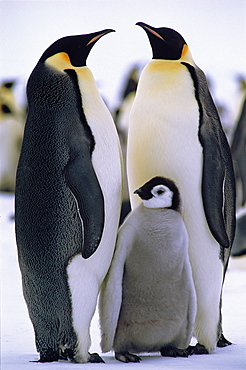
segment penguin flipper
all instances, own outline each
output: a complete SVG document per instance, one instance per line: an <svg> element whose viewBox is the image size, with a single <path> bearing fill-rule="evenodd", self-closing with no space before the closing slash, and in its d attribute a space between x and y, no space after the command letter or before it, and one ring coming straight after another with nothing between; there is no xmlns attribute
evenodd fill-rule
<svg viewBox="0 0 246 370"><path fill-rule="evenodd" d="M230 245L226 229L223 212L224 196L223 197L224 188L225 172L224 165L221 158L221 154L216 142L214 139L210 139L207 134L201 134L201 136L205 142L203 148L203 164L202 187L202 194L204 210L210 230L214 237L221 246L228 248Z"/></svg>
<svg viewBox="0 0 246 370"><path fill-rule="evenodd" d="M102 352L107 352L112 350L119 316L122 300L122 286L124 271L124 267L129 247L131 244L129 233L129 229L125 222L119 230L116 245L115 253L108 273L102 285L99 300L99 312L101 332L101 344Z"/></svg>
<svg viewBox="0 0 246 370"><path fill-rule="evenodd" d="M203 164L202 187L202 194L204 210L208 225L213 236L222 247L227 248L231 247L235 232L235 187L233 166L231 157L230 148L223 130L218 113L208 88L205 75L202 70L197 67L192 66L187 63L182 63L187 67L193 79L195 88L196 98L198 102L200 114L199 139L203 148Z"/></svg>
<svg viewBox="0 0 246 370"><path fill-rule="evenodd" d="M96 175L92 165L91 159L89 155L86 151L80 151L82 152L71 158L66 167L64 173L67 184L71 191L77 203L79 216L81 220L83 233L83 237L82 254L83 258L89 258L96 250L101 240L104 226L104 199L102 191Z"/></svg>

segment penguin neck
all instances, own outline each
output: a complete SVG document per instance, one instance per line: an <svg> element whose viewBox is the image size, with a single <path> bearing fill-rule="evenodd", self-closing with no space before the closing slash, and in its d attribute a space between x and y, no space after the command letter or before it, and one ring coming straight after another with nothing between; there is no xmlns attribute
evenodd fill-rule
<svg viewBox="0 0 246 370"><path fill-rule="evenodd" d="M183 48L183 51L180 59L178 60L152 59L145 67L143 72L140 77L140 81L141 80L141 76L145 74L151 74L153 77L153 79L155 75L158 80L162 76L166 76L171 74L173 79L173 75L181 71L182 72L184 67L183 63L187 63L195 67L196 67L196 65L194 61L187 45L184 46L187 46Z"/></svg>
<svg viewBox="0 0 246 370"><path fill-rule="evenodd" d="M81 93L83 93L83 91L86 91L86 94L88 94L95 97L95 99L100 99L101 101L101 97L97 88L95 80L93 75L90 69L86 66L83 67L75 68L78 78L78 82Z"/></svg>
<svg viewBox="0 0 246 370"><path fill-rule="evenodd" d="M106 126L109 125L111 130L113 120L99 92L94 78L92 73L88 67L81 67L75 69L78 77L78 84L80 92L82 99L83 109L88 122L93 132L94 130L98 131L98 125L101 126L104 121L104 130L106 130Z"/></svg>
<svg viewBox="0 0 246 370"><path fill-rule="evenodd" d="M152 60L145 67L140 77L137 90L136 96L140 97L140 99L151 106L155 106L154 110L158 112L160 108L164 103L163 98L170 104L174 99L176 95L182 96L186 94L186 89L184 86L190 85L190 74L186 66L180 63L180 61ZM192 89L193 82L191 86Z"/></svg>

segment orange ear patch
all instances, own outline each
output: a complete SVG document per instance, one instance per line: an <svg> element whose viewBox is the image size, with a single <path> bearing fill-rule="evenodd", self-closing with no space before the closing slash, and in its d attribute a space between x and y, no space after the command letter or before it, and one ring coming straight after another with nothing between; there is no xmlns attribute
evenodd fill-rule
<svg viewBox="0 0 246 370"><path fill-rule="evenodd" d="M195 63L194 62L188 46L185 43L182 50L182 52L180 60L182 62L186 62L194 66L195 66Z"/></svg>
<svg viewBox="0 0 246 370"><path fill-rule="evenodd" d="M45 63L58 70L62 70L61 71L68 68L71 68L71 64L70 59L67 53L63 52L60 52L48 58Z"/></svg>
<svg viewBox="0 0 246 370"><path fill-rule="evenodd" d="M70 59L67 53L63 52L59 53L59 54L62 60L64 60L64 62L71 64Z"/></svg>
<svg viewBox="0 0 246 370"><path fill-rule="evenodd" d="M189 50L188 46L185 44L183 46L181 57L180 59L185 59L185 57L187 54Z"/></svg>

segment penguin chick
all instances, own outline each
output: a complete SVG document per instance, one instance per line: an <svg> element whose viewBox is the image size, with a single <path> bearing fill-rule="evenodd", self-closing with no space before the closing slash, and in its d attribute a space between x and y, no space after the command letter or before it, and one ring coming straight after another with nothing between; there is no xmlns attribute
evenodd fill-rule
<svg viewBox="0 0 246 370"><path fill-rule="evenodd" d="M113 348L117 359L123 362L139 362L140 358L130 353L151 352L160 351L163 356L180 356L187 357L187 348L192 336L196 313L196 296L191 267L188 255L188 235L180 211L180 197L178 188L171 180L161 177L155 177L134 192L142 199L141 204L130 213L119 230L115 253L110 270L105 280L101 291L99 308L102 337L101 345L103 353L109 351Z"/></svg>

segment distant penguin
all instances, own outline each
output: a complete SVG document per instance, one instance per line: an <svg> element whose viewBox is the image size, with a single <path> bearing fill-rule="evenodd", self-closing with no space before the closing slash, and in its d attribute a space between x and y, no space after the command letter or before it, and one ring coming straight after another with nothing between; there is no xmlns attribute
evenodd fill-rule
<svg viewBox="0 0 246 370"><path fill-rule="evenodd" d="M121 96L121 102L119 106L114 113L115 121L121 145L124 167L124 177L123 196L123 200L121 213L120 220L120 225L122 224L126 216L131 210L128 187L126 169L126 156L127 140L129 121L129 115L135 96L138 80L139 72L139 68L135 65L130 71L127 76L126 80Z"/></svg>
<svg viewBox="0 0 246 370"><path fill-rule="evenodd" d="M0 84L0 139L1 143L0 148L0 191L15 192L16 173L21 147L23 136L23 129L21 109L17 105L13 90L15 85L15 81L8 81Z"/></svg>
<svg viewBox="0 0 246 370"><path fill-rule="evenodd" d="M19 262L22 275L24 295L34 329L37 350L40 354L39 362L57 361L59 357L77 362L98 362L103 360L96 354L88 354L90 343L90 323L95 310L99 289L109 267L114 249L119 220L122 188L122 172L120 144L114 122L98 91L92 73L86 65L86 59L91 49L98 39L114 30L106 29L90 34L64 37L55 42L44 52L29 78L27 86L28 112L22 149L17 172L16 195L16 234Z"/></svg>
<svg viewBox="0 0 246 370"><path fill-rule="evenodd" d="M212 352L217 344L222 347L230 343L223 336L221 326L221 292L235 230L235 183L230 149L224 133L214 104L208 89L204 73L195 65L186 42L180 34L170 28L155 28L142 22L138 23L147 33L153 52L153 59L145 67L140 77L135 98L130 115L127 158L127 167L131 205L133 209L139 204L139 198L131 193L150 178L159 175L173 179L179 188L183 202L182 213L189 237L189 252L197 295L197 313L194 334L199 342L194 351L198 353Z"/></svg>
<svg viewBox="0 0 246 370"><path fill-rule="evenodd" d="M139 74L139 68L135 65L130 71L128 76L127 77L125 85L121 95L121 102L119 106L115 112L115 120L117 128L119 132L124 138L125 141L127 138L128 129L129 123L129 114L135 95L138 82Z"/></svg>
<svg viewBox="0 0 246 370"><path fill-rule="evenodd" d="M236 226L236 231L234 240L231 252L232 257L238 257L245 256L246 254L246 207L243 208L241 208L237 211Z"/></svg>
<svg viewBox="0 0 246 370"><path fill-rule="evenodd" d="M188 251L188 235L180 211L180 203L179 192L175 184L171 180L161 177L155 177L134 192L142 199L142 203L128 216L118 232L117 245L111 267L103 285L100 297L100 311L102 334L102 347L103 353L114 348L116 359L125 362L138 362L140 358L130 353L151 352L161 351L162 356L177 356L188 357L187 349L193 333L196 311L196 297Z"/></svg>
<svg viewBox="0 0 246 370"><path fill-rule="evenodd" d="M235 125L235 129L233 133L233 136L231 145L231 149L233 161L236 180L237 188L237 204L238 208L246 205L246 200L246 95L240 111L239 117Z"/></svg>

